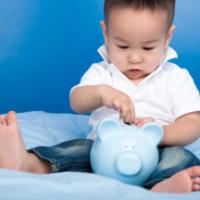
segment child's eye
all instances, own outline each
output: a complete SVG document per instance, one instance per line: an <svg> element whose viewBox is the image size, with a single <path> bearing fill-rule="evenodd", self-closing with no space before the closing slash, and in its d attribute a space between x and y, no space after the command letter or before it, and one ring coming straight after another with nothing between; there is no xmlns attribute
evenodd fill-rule
<svg viewBox="0 0 200 200"><path fill-rule="evenodd" d="M144 50L149 51L153 50L155 48L153 47L143 47Z"/></svg>
<svg viewBox="0 0 200 200"><path fill-rule="evenodd" d="M130 46L124 45L116 45L121 49L128 49L129 47Z"/></svg>

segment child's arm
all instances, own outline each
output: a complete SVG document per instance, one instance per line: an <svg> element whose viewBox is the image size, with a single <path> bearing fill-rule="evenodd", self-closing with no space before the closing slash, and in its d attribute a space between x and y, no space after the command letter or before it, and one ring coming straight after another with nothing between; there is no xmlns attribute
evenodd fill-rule
<svg viewBox="0 0 200 200"><path fill-rule="evenodd" d="M90 86L81 86L74 89L71 94L70 99L70 104L73 111L80 113L85 113L90 112L101 106L102 106L102 104L100 96L100 85L92 85Z"/></svg>
<svg viewBox="0 0 200 200"><path fill-rule="evenodd" d="M183 116L177 119L175 123L168 125L164 126L164 138L162 142L162 145L186 145L191 143L199 137L200 137L200 112L194 112Z"/></svg>
<svg viewBox="0 0 200 200"><path fill-rule="evenodd" d="M115 109L120 112L120 117L125 121L123 122L132 123L135 119L135 114L133 105L131 100L129 96L122 92L110 86L106 85L89 85L87 86L81 86L76 88L72 91L70 99L71 107L75 112L83 113L88 112L90 112L102 106L107 106L107 107Z"/></svg>

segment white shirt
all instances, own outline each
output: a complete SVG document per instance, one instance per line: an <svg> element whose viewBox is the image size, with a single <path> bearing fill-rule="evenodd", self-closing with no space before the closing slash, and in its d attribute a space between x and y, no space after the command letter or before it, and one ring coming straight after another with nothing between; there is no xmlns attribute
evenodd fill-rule
<svg viewBox="0 0 200 200"><path fill-rule="evenodd" d="M162 125L166 125L174 122L179 117L185 114L196 111L200 111L200 99L199 92L196 87L193 80L188 71L172 63L168 62L170 59L177 58L177 53L171 48L167 49L165 58L162 64L153 72L144 79L136 86L122 73L118 69L114 64L108 62L106 48L102 45L98 50L98 51L103 59L103 62L92 64L90 68L86 72L81 79L80 83L74 87L73 87L71 91L76 87L87 85L91 85L106 84L115 88L129 95L133 102L136 114L136 118L142 118L151 117L158 123ZM95 132L97 124L105 117L119 117L118 113L112 109L105 107L101 107L92 112L89 122L93 129L93 133L88 136L91 138L95 138Z"/></svg>

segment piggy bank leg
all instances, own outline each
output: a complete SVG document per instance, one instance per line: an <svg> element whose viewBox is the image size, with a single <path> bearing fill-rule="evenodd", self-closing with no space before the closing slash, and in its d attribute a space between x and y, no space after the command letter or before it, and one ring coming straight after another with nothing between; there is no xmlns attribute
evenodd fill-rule
<svg viewBox="0 0 200 200"><path fill-rule="evenodd" d="M160 155L160 160L158 165L148 180L145 182L144 187L150 189L157 183L162 181L172 176L178 172L182 170L186 169L192 166L199 165L200 165L200 161L197 157L187 150L181 147L167 147L165 148L161 148L159 149Z"/></svg>

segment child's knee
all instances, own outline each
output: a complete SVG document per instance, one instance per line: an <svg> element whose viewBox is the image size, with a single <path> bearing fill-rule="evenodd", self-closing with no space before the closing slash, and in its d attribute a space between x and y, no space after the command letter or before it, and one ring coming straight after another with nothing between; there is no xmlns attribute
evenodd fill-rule
<svg viewBox="0 0 200 200"><path fill-rule="evenodd" d="M176 147L168 147L164 149L162 155L161 154L160 167L163 168L168 168L179 167L184 168L192 164L190 163L194 160L195 156L187 150L182 147L174 146Z"/></svg>

